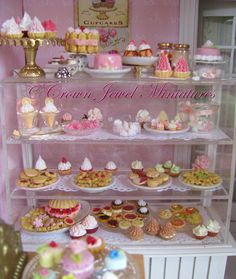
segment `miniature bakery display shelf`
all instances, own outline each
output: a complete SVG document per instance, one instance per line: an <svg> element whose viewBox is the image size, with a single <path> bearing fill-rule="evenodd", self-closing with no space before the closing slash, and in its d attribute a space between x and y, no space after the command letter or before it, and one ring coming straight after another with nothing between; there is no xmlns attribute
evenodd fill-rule
<svg viewBox="0 0 236 279"><path fill-rule="evenodd" d="M25 66L20 70L19 75L22 78L35 78L44 77L45 73L43 69L39 67L36 63L36 58L37 52L39 47L44 46L62 46L65 44L64 40L59 38L51 39L35 39L29 38L13 39L9 39L1 37L0 38L0 46L22 46L24 50L25 56Z"/></svg>

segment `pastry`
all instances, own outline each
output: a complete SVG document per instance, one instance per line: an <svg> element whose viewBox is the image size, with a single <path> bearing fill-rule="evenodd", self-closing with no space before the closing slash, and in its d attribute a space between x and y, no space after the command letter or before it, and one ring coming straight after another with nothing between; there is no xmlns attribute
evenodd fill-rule
<svg viewBox="0 0 236 279"><path fill-rule="evenodd" d="M29 131L30 130L36 127L38 112L34 107L32 104L33 103L32 99L25 97L24 96L21 100L21 106L18 113L20 128L21 132L25 130Z"/></svg>
<svg viewBox="0 0 236 279"><path fill-rule="evenodd" d="M95 207L97 208L93 208L92 211L95 215L98 215L100 213L101 209L100 207Z"/></svg>
<svg viewBox="0 0 236 279"><path fill-rule="evenodd" d="M106 207L102 208L101 212L106 215L108 216L112 216L112 208L109 206L104 206Z"/></svg>
<svg viewBox="0 0 236 279"><path fill-rule="evenodd" d="M170 62L166 54L164 53L165 52L161 53L159 60L157 62L155 70L155 74L157 77L164 78L168 78L172 76L172 71L171 67Z"/></svg>
<svg viewBox="0 0 236 279"><path fill-rule="evenodd" d="M57 275L57 272L53 270L46 268L42 268L40 267L32 273L32 278L35 279L39 279L37 278L44 279L56 279Z"/></svg>
<svg viewBox="0 0 236 279"><path fill-rule="evenodd" d="M157 169L153 168L151 170L150 168L147 172L146 170L146 176L149 178L157 178L159 176L159 172L155 170Z"/></svg>
<svg viewBox="0 0 236 279"><path fill-rule="evenodd" d="M85 228L82 224L78 223L74 225L70 228L69 233L71 238L74 239L79 239L86 235L87 233L86 229Z"/></svg>
<svg viewBox="0 0 236 279"><path fill-rule="evenodd" d="M91 121L95 120L101 122L103 121L103 117L102 113L100 109L95 107L95 108L89 110L87 114L88 118L88 120L92 120Z"/></svg>
<svg viewBox="0 0 236 279"><path fill-rule="evenodd" d="M144 233L142 228L134 226L132 226L130 232L129 237L130 235L130 239L136 241L140 240L144 238Z"/></svg>
<svg viewBox="0 0 236 279"><path fill-rule="evenodd" d="M42 175L37 175L39 176L33 177L31 181L32 181L32 183L36 184L43 185L43 182L44 184L47 180L47 177L46 177Z"/></svg>
<svg viewBox="0 0 236 279"><path fill-rule="evenodd" d="M162 164L156 164L155 169L161 174L165 172L165 169L164 169Z"/></svg>
<svg viewBox="0 0 236 279"><path fill-rule="evenodd" d="M49 178L56 178L57 176L58 175L54 172L50 171L45 171L44 173L40 173L45 175Z"/></svg>
<svg viewBox="0 0 236 279"><path fill-rule="evenodd" d="M178 219L185 220L186 218L186 213L184 209L183 211L181 211L173 212L173 218Z"/></svg>
<svg viewBox="0 0 236 279"><path fill-rule="evenodd" d="M173 75L175 76L173 77L180 78L186 78L190 77L191 73L189 67L189 66L186 60L182 55L177 62L175 67Z"/></svg>
<svg viewBox="0 0 236 279"><path fill-rule="evenodd" d="M193 207L187 207L184 209L184 213L187 215L192 214L196 212L200 212L199 211L197 208Z"/></svg>
<svg viewBox="0 0 236 279"><path fill-rule="evenodd" d="M159 233L160 229L160 225L158 223L156 219L152 218L151 219L145 226L145 232L150 235L157 235Z"/></svg>
<svg viewBox="0 0 236 279"><path fill-rule="evenodd" d="M148 216L149 215L149 211L147 207L141 207L137 209L137 213L139 217L144 218Z"/></svg>
<svg viewBox="0 0 236 279"><path fill-rule="evenodd" d="M138 55L142 57L152 57L153 55L152 49L151 48L149 44L146 44L148 43L144 40L143 40L140 45L138 49Z"/></svg>
<svg viewBox="0 0 236 279"><path fill-rule="evenodd" d="M193 233L196 239L201 240L205 238L208 234L208 232L207 228L203 225L198 225L197 227L193 228Z"/></svg>
<svg viewBox="0 0 236 279"><path fill-rule="evenodd" d="M104 261L105 263L105 268L112 271L121 270L123 270L127 268L128 260L126 255L124 251L119 249L114 249L109 252L108 256L106 256Z"/></svg>
<svg viewBox="0 0 236 279"><path fill-rule="evenodd" d="M95 29L91 29L93 30L90 30L88 34L87 45L87 53L98 53L99 48L99 44L100 36L99 31Z"/></svg>
<svg viewBox="0 0 236 279"><path fill-rule="evenodd" d="M111 203L112 209L118 210L123 208L122 207L124 203L122 200L116 200L112 201L112 205Z"/></svg>
<svg viewBox="0 0 236 279"><path fill-rule="evenodd" d="M173 226L169 221L168 223L164 224L161 228L159 233L160 237L166 240L169 240L175 237L176 236L176 232Z"/></svg>
<svg viewBox="0 0 236 279"><path fill-rule="evenodd" d="M122 58L120 54L116 53L109 53L101 52L95 55L94 64L94 69L97 69L109 71L114 70L118 70L122 69Z"/></svg>
<svg viewBox="0 0 236 279"><path fill-rule="evenodd" d="M163 209L159 211L158 214L159 218L166 220L171 218L172 217L172 213L170 209Z"/></svg>
<svg viewBox="0 0 236 279"><path fill-rule="evenodd" d="M42 246L38 247L37 252L39 256L39 265L44 268L51 268L56 265L60 263L63 253L63 249L57 242L53 241L49 242L51 243L40 245Z"/></svg>
<svg viewBox="0 0 236 279"><path fill-rule="evenodd" d="M110 216L103 214L104 215L99 215L98 220L101 222L107 222L110 218Z"/></svg>
<svg viewBox="0 0 236 279"><path fill-rule="evenodd" d="M22 38L23 34L19 26L16 22L14 18L13 17L9 20L9 24L6 28L5 31L5 36L10 39L18 39Z"/></svg>
<svg viewBox="0 0 236 279"><path fill-rule="evenodd" d="M172 166L173 165L171 161L169 161L171 160L167 161L163 164L163 168L164 168L166 173L169 173Z"/></svg>
<svg viewBox="0 0 236 279"><path fill-rule="evenodd" d="M35 169L29 168L27 169L25 169L24 172L28 177L34 177L38 175L39 175L39 171Z"/></svg>
<svg viewBox="0 0 236 279"><path fill-rule="evenodd" d="M199 186L204 187L204 186L208 187L209 186L213 186L219 184L221 181L221 179L219 175L215 173L206 171L207 170L195 170L191 171L187 171L182 174L183 179L184 183Z"/></svg>
<svg viewBox="0 0 236 279"><path fill-rule="evenodd" d="M61 176L70 175L72 172L72 167L70 162L66 160L67 159L63 157L61 160L61 161L58 165L58 172Z"/></svg>
<svg viewBox="0 0 236 279"><path fill-rule="evenodd" d="M185 208L180 204L171 204L170 208L172 212L178 212L183 210Z"/></svg>
<svg viewBox="0 0 236 279"><path fill-rule="evenodd" d="M136 215L138 214L132 213L127 213L123 215L123 218L126 220L131 221L136 220L138 216Z"/></svg>
<svg viewBox="0 0 236 279"><path fill-rule="evenodd" d="M84 226L87 232L87 233L91 234L96 232L98 229L98 224L96 220L93 216L89 215L86 217L85 217L81 224Z"/></svg>
<svg viewBox="0 0 236 279"><path fill-rule="evenodd" d="M29 38L36 39L43 39L45 35L45 30L40 21L37 17L34 17L31 23L28 28L28 34Z"/></svg>
<svg viewBox="0 0 236 279"><path fill-rule="evenodd" d="M101 5L101 0L92 0L92 4L94 8L99 8Z"/></svg>
<svg viewBox="0 0 236 279"><path fill-rule="evenodd" d="M132 221L132 226L139 227L141 228L144 227L144 221L140 219L135 219L137 220Z"/></svg>
<svg viewBox="0 0 236 279"><path fill-rule="evenodd" d="M45 209L48 214L52 217L61 218L70 217L72 218L77 215L80 210L81 206L79 202L75 200L50 200L48 203L48 204Z"/></svg>
<svg viewBox="0 0 236 279"><path fill-rule="evenodd" d="M92 165L89 159L86 157L83 162L80 168L81 171L86 172L94 170L93 169Z"/></svg>
<svg viewBox="0 0 236 279"><path fill-rule="evenodd" d="M176 164L173 164L170 170L169 175L173 177L178 177L180 173L180 167L175 165Z"/></svg>
<svg viewBox="0 0 236 279"><path fill-rule="evenodd" d="M216 220L211 220L211 219L207 222L206 227L208 232L208 236L213 237L217 236L217 235L219 232L221 228L219 224Z"/></svg>
<svg viewBox="0 0 236 279"><path fill-rule="evenodd" d="M47 166L45 162L40 155L39 156L35 164L35 169L39 171L40 172L45 171L47 170Z"/></svg>
<svg viewBox="0 0 236 279"><path fill-rule="evenodd" d="M138 200L137 202L137 206L140 207L147 207L148 205L146 201L142 200Z"/></svg>
<svg viewBox="0 0 236 279"><path fill-rule="evenodd" d="M119 223L119 228L123 230L127 230L128 229L131 227L131 222L130 222L126 220L121 220Z"/></svg>
<svg viewBox="0 0 236 279"><path fill-rule="evenodd" d="M209 160L208 156L204 155L199 155L199 157L198 155L192 165L193 170L208 170L210 166L210 158Z"/></svg>
<svg viewBox="0 0 236 279"><path fill-rule="evenodd" d="M125 204L122 208L123 211L126 212L133 212L135 210L135 206L131 204Z"/></svg>
<svg viewBox="0 0 236 279"><path fill-rule="evenodd" d="M106 272L102 275L101 279L119 279L118 276L113 273L114 272L108 271L104 271Z"/></svg>
<svg viewBox="0 0 236 279"><path fill-rule="evenodd" d="M62 125L66 125L72 122L73 118L73 117L70 113L66 112L67 113L64 113L61 119L61 123Z"/></svg>
<svg viewBox="0 0 236 279"><path fill-rule="evenodd" d="M138 174L142 174L143 169L143 165L141 161L136 161L138 160L134 161L131 163L131 168L132 172Z"/></svg>
<svg viewBox="0 0 236 279"><path fill-rule="evenodd" d="M196 212L190 215L187 215L186 218L187 223L192 224L190 225L194 225L196 226L202 223L202 215L201 217L200 213Z"/></svg>
<svg viewBox="0 0 236 279"><path fill-rule="evenodd" d="M185 227L186 223L183 219L178 218L174 218L170 221L174 228L178 230L179 229L181 229Z"/></svg>
<svg viewBox="0 0 236 279"><path fill-rule="evenodd" d="M81 240L73 240L70 244L65 250L62 260L61 267L62 265L63 274L67 275L73 278L90 278L94 272L94 256L85 248L86 243L85 243Z"/></svg>
<svg viewBox="0 0 236 279"><path fill-rule="evenodd" d="M131 57L136 56L138 56L138 53L136 44L134 40L131 40L125 50L124 55L125 56Z"/></svg>
<svg viewBox="0 0 236 279"><path fill-rule="evenodd" d="M55 125L56 118L59 112L59 111L56 106L55 107L54 100L52 98L48 98L48 96L45 100L45 105L40 112L41 116L42 115L44 122L44 123L48 128L53 129Z"/></svg>
<svg viewBox="0 0 236 279"><path fill-rule="evenodd" d="M64 126L64 131L69 134L74 135L84 135L89 134L101 127L101 125L100 121L96 120L89 120L86 118L85 118L81 120L72 120L71 122Z"/></svg>
<svg viewBox="0 0 236 279"><path fill-rule="evenodd" d="M118 221L114 219L111 219L107 221L107 225L112 228L117 228L119 225Z"/></svg>
<svg viewBox="0 0 236 279"><path fill-rule="evenodd" d="M157 187L163 184L163 179L160 177L155 177L157 178L147 179L147 186L150 187Z"/></svg>
<svg viewBox="0 0 236 279"><path fill-rule="evenodd" d="M117 167L115 163L111 161L110 161L106 164L105 169L105 170L111 172L111 173L115 173L117 171Z"/></svg>
<svg viewBox="0 0 236 279"><path fill-rule="evenodd" d="M90 188L96 188L108 186L112 181L112 176L110 172L104 171L81 171L75 176L74 180L75 184L79 186L79 187Z"/></svg>
<svg viewBox="0 0 236 279"><path fill-rule="evenodd" d="M100 237L96 236L87 236L86 238L86 242L88 246L88 250L94 255L96 255L102 253L105 248L105 244L104 240Z"/></svg>
<svg viewBox="0 0 236 279"><path fill-rule="evenodd" d="M32 21L32 20L28 13L26 12L24 12L23 18L21 20L19 24L19 26L23 34L23 37L28 37L28 30L30 25Z"/></svg>
<svg viewBox="0 0 236 279"><path fill-rule="evenodd" d="M136 121L137 121L143 129L144 125L144 124L150 122L151 118L149 112L145 109L140 109L137 113L136 117Z"/></svg>
<svg viewBox="0 0 236 279"><path fill-rule="evenodd" d="M44 27L45 33L45 38L48 39L52 39L56 38L57 28L56 30L56 25L53 21L49 19L50 20L46 20L42 22L42 26Z"/></svg>
<svg viewBox="0 0 236 279"><path fill-rule="evenodd" d="M123 137L133 137L141 133L141 128L138 122L132 122L122 121L119 119L115 119L113 123L113 132L116 134L118 134Z"/></svg>

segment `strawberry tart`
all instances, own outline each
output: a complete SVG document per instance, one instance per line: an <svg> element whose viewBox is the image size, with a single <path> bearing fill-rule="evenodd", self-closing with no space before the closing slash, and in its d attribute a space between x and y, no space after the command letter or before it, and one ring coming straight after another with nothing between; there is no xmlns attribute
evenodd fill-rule
<svg viewBox="0 0 236 279"><path fill-rule="evenodd" d="M186 60L182 55L177 62L174 70L174 77L179 78L186 78L190 77L191 73L189 67L189 66Z"/></svg>
<svg viewBox="0 0 236 279"><path fill-rule="evenodd" d="M156 65L155 74L157 77L164 78L168 78L172 76L172 71L168 56L163 52L164 53L161 53L159 60Z"/></svg>

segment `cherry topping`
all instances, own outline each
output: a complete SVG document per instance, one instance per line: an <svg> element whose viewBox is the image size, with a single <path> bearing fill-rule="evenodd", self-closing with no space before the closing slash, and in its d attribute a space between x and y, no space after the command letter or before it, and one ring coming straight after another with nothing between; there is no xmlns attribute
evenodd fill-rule
<svg viewBox="0 0 236 279"><path fill-rule="evenodd" d="M88 236L86 240L88 244L94 245L96 242L97 241L96 238L92 237L93 236Z"/></svg>
<svg viewBox="0 0 236 279"><path fill-rule="evenodd" d="M55 241L51 241L49 244L50 247L54 248L58 247L58 245Z"/></svg>
<svg viewBox="0 0 236 279"><path fill-rule="evenodd" d="M62 163L67 163L67 159L64 157L62 157L62 161L61 159Z"/></svg>

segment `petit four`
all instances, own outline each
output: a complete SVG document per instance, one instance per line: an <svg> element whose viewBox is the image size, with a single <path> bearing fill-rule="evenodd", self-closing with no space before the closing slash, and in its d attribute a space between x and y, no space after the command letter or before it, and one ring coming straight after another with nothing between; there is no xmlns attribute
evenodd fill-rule
<svg viewBox="0 0 236 279"><path fill-rule="evenodd" d="M143 200L138 200L137 202L137 206L140 207L147 207L147 202Z"/></svg>
<svg viewBox="0 0 236 279"><path fill-rule="evenodd" d="M149 215L149 211L147 207L140 207L139 209L138 207L137 213L139 217L143 218Z"/></svg>
<svg viewBox="0 0 236 279"><path fill-rule="evenodd" d="M192 225L196 226L202 224L203 219L202 218L201 214L197 212L195 212L191 214L186 216L186 222Z"/></svg>
<svg viewBox="0 0 236 279"><path fill-rule="evenodd" d="M175 204L171 204L170 208L172 212L178 212L183 210L185 208L180 204L173 203Z"/></svg>
<svg viewBox="0 0 236 279"><path fill-rule="evenodd" d="M203 225L199 225L196 227L192 229L194 230L192 230L194 235L196 239L201 240L205 238L208 234L208 232L207 228Z"/></svg>
<svg viewBox="0 0 236 279"><path fill-rule="evenodd" d="M143 239L144 237L144 233L142 228L136 226L132 226L130 232L130 234L129 235L131 240L138 241Z"/></svg>
<svg viewBox="0 0 236 279"><path fill-rule="evenodd" d="M90 236L90 235L86 237L86 241L88 248L89 251L94 255L101 253L102 253L105 248L105 244L104 240L100 237L96 236Z"/></svg>
<svg viewBox="0 0 236 279"><path fill-rule="evenodd" d="M68 124L64 126L64 131L69 134L74 135L86 135L91 133L95 131L99 128L101 127L101 125L100 121L96 120L93 120L84 119L80 120L73 120Z"/></svg>
<svg viewBox="0 0 236 279"><path fill-rule="evenodd" d="M121 220L119 223L119 228L123 230L126 230L130 228L131 226L131 222L126 220Z"/></svg>
<svg viewBox="0 0 236 279"><path fill-rule="evenodd" d="M135 219L137 220L132 221L132 226L136 227L140 227L140 228L144 227L144 221L140 219Z"/></svg>
<svg viewBox="0 0 236 279"><path fill-rule="evenodd" d="M145 226L145 232L150 235L157 235L159 233L160 229L160 225L158 223L156 219L152 218L151 219Z"/></svg>
<svg viewBox="0 0 236 279"><path fill-rule="evenodd" d="M119 225L118 221L114 219L111 219L107 221L107 223L108 227L115 228L117 228Z"/></svg>
<svg viewBox="0 0 236 279"><path fill-rule="evenodd" d="M72 240L70 244L65 250L64 254L62 258L62 265L63 273L68 275L70 274L74 275L74 278L80 278L84 279L88 278L93 274L94 270L94 257L89 251L85 249L86 245L82 244L82 240Z"/></svg>
<svg viewBox="0 0 236 279"><path fill-rule="evenodd" d="M138 218L137 214L133 213L125 213L123 216L124 219L129 221L133 221L137 219Z"/></svg>
<svg viewBox="0 0 236 279"><path fill-rule="evenodd" d="M117 209L122 209L122 207L124 203L122 200L117 199L117 200L112 201L112 208L116 210Z"/></svg>
<svg viewBox="0 0 236 279"><path fill-rule="evenodd" d="M39 255L39 262L40 266L46 269L48 268L52 268L55 265L60 263L62 256L63 252L63 248L56 242L55 241L51 241L50 243L42 245L43 246L38 247L37 252Z"/></svg>
<svg viewBox="0 0 236 279"><path fill-rule="evenodd" d="M221 228L219 224L216 220L211 220L211 219L207 221L206 227L208 232L208 236L213 237L217 236L217 235L219 232Z"/></svg>
<svg viewBox="0 0 236 279"><path fill-rule="evenodd" d="M61 120L62 125L66 125L70 123L73 119L72 115L69 113L64 113Z"/></svg>
<svg viewBox="0 0 236 279"><path fill-rule="evenodd" d="M125 204L122 208L124 212L129 212L127 213L134 211L135 210L135 206L131 204Z"/></svg>
<svg viewBox="0 0 236 279"><path fill-rule="evenodd" d="M85 228L87 232L87 233L91 234L96 232L98 229L98 224L96 220L93 216L89 215L87 217L86 216L82 222L82 224Z"/></svg>
<svg viewBox="0 0 236 279"><path fill-rule="evenodd" d="M174 227L173 226L169 221L168 223L167 223L162 226L161 227L159 234L161 238L163 238L165 240L169 240L175 237L176 236L176 232Z"/></svg>
<svg viewBox="0 0 236 279"><path fill-rule="evenodd" d="M143 125L148 122L150 122L151 118L149 112L145 109L141 109L137 112L136 117L136 121L140 123L140 124L143 129Z"/></svg>
<svg viewBox="0 0 236 279"><path fill-rule="evenodd" d="M57 277L57 272L53 270L46 268L38 268L37 270L33 272L32 277L34 279L56 279Z"/></svg>
<svg viewBox="0 0 236 279"><path fill-rule="evenodd" d="M68 161L67 160L67 159L63 157L58 165L58 172L61 176L70 175L72 172L72 167L70 162Z"/></svg>
<svg viewBox="0 0 236 279"><path fill-rule="evenodd" d="M127 262L128 260L126 255L124 251L122 250L115 250L115 249L110 251L108 256L105 257L105 267L109 270L113 271L125 269L127 266Z"/></svg>
<svg viewBox="0 0 236 279"><path fill-rule="evenodd" d="M78 223L74 225L70 228L69 233L71 238L73 239L77 239L81 238L87 234L87 230L86 229L82 224Z"/></svg>

